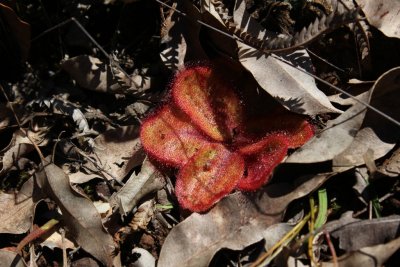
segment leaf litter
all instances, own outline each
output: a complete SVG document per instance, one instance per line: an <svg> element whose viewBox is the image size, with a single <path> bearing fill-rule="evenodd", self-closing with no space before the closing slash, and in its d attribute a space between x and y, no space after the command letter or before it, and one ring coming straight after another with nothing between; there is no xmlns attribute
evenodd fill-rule
<svg viewBox="0 0 400 267"><path fill-rule="evenodd" d="M17 82L10 76L0 76L3 90L8 97L2 97L0 126L1 140L1 205L3 220L0 262L32 262L34 248L40 251L38 266L51 266L51 255L43 247L68 251L71 264L94 259L103 266L139 264L147 266L224 266L260 264L262 258L277 267L301 259L304 267L318 261L323 266L349 266L377 263L392 266L399 246L397 229L399 208L398 177L399 173L398 146L399 127L367 107L368 103L398 121L398 70L395 47L399 44L393 15L397 7L395 1L387 1L381 10L371 9L372 1L359 1L346 5L352 9L359 6L367 19L357 22L348 17L337 18L337 22L351 21L336 30L328 28L335 15L345 14L343 5L333 1L289 1L291 22L272 30L263 20L267 14L279 17L280 5L268 0L263 7L244 1L164 1L141 1L86 4L78 0L62 4L63 14L56 12L51 5L20 5L18 10L23 20L40 27L36 35L49 28L48 20L33 15L42 8L53 22L69 21L33 40L26 70L14 69L21 79ZM227 117L226 124L235 126L219 133L210 127L210 109L196 101L201 98L189 90L177 99L186 103L178 107L189 115L196 137L208 141L194 147L194 154L181 161L163 151L162 140L139 138L141 124L156 114L158 109L174 101L173 75L200 65L217 68L238 93L241 99L240 105L258 107L247 119L258 134L266 129L279 129L278 124L287 123L281 108L305 115L316 135L304 145L308 138L289 148L268 174L262 175L264 187L255 186L246 194L232 188L217 198L200 213L184 210L193 200L181 200L196 185L194 192L204 190L204 186L193 180L200 169L195 165L202 163L201 173L220 168L212 177L225 181L224 163L235 151L257 153L270 160L273 148L254 141L259 135L241 135L244 125L234 125L236 113L216 112ZM258 39L270 46L279 46L291 36L313 41L288 53L264 54L250 44L256 44ZM22 38L27 25L14 19L5 29L18 39L22 50L8 54L16 60L25 59L29 49ZM32 238L30 244L15 254L19 242L38 233L35 228L55 219L59 223L47 231L56 239ZM350 98L343 94L333 95L318 78L332 79L358 99ZM80 28L92 34L101 45L72 41ZM159 164L160 154L180 165L191 162L182 174L167 164ZM329 207L325 211L313 202L319 188L327 191L324 201ZM204 143L212 142L221 162L212 164L212 153ZM317 215L327 217L327 223L317 230L312 227ZM53 215L42 213L37 204L45 198ZM146 147L149 139L157 153L156 159ZM379 60L377 50L391 56L390 60ZM375 83L355 86L351 78ZM338 49L338 38L344 37L347 47ZM70 245L61 234L65 228L68 239L76 244ZM53 160L40 160L40 154L51 156ZM14 36L0 39L12 43ZM349 219L336 219L350 212ZM6 10L14 17L13 5ZM244 142L247 146L237 149L239 142ZM258 113L263 118L248 119ZM187 134L188 128L180 128L181 133ZM319 30L327 30L324 35L317 35ZM343 58L350 51L356 55ZM328 65L321 55L327 55ZM233 103L221 101L217 105Z"/></svg>

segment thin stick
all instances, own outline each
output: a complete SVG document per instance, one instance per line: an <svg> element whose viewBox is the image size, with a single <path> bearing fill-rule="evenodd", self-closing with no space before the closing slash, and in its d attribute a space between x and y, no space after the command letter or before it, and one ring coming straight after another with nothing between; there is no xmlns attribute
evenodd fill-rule
<svg viewBox="0 0 400 267"><path fill-rule="evenodd" d="M307 52L315 57L326 64L339 71L343 73L346 73L344 72L346 71L341 68L331 63L327 60L321 57L310 50L311 49L306 48L306 50Z"/></svg>
<svg viewBox="0 0 400 267"><path fill-rule="evenodd" d="M333 265L334 267L338 267L339 266L338 263L337 255L334 247L331 241L330 236L328 232L324 231L324 235L330 251L331 252Z"/></svg>
<svg viewBox="0 0 400 267"><path fill-rule="evenodd" d="M62 241L62 246L63 262L63 267L67 267L69 266L68 263L68 259L66 250L66 246L65 231L63 228L60 228L60 230Z"/></svg>

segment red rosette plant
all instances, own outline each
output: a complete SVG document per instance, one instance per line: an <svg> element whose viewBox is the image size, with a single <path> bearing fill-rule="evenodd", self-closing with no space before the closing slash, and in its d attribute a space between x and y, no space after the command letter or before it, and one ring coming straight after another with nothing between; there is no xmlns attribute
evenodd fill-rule
<svg viewBox="0 0 400 267"><path fill-rule="evenodd" d="M254 191L268 182L274 169L287 155L288 149L300 147L314 135L313 129L304 116L281 110L265 116L253 117L249 116L240 98L232 86L217 74L216 70L208 66L198 66L184 69L176 75L172 85L172 99L143 121L140 134L141 139L144 149L151 158L162 164L178 169L176 184L176 195L181 206L191 211L200 212L206 211L222 198L235 189L247 191Z"/></svg>

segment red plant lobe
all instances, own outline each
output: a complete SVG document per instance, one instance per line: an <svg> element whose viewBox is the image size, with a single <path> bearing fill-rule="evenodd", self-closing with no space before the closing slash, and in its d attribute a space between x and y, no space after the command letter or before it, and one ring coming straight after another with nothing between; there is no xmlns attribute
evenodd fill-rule
<svg viewBox="0 0 400 267"><path fill-rule="evenodd" d="M233 136L233 129L237 127L241 123L241 119L242 112L239 98L231 87L209 67L194 67L183 71L177 75L172 88L172 97L177 106L187 114L198 128L216 141L222 142L231 140Z"/></svg>
<svg viewBox="0 0 400 267"><path fill-rule="evenodd" d="M312 125L301 115L291 113L282 108L266 115L255 117L253 107L245 110L233 88L219 76L209 67L198 66L184 70L177 74L172 86L172 102L165 105L143 122L140 135L143 147L150 157L164 164L178 168L178 173L176 183L176 195L181 206L192 211L202 212L207 210L219 200L235 188L246 191L253 191L264 185L270 178L274 168L284 159L289 148L297 148L309 140L314 134Z"/></svg>
<svg viewBox="0 0 400 267"><path fill-rule="evenodd" d="M213 204L233 190L242 176L244 171L244 161L242 157L239 153L233 153L220 144L211 144L211 143L201 148L189 161L186 165L181 168L178 174L176 185L176 195L181 206L192 211L201 212L210 208Z"/></svg>
<svg viewBox="0 0 400 267"><path fill-rule="evenodd" d="M273 134L266 137L262 140L254 144L249 145L240 149L239 151L244 157L246 165L246 173L238 183L237 188L244 191L252 191L257 189L266 183L270 177L274 168L285 158L288 148L288 138L279 133Z"/></svg>
<svg viewBox="0 0 400 267"><path fill-rule="evenodd" d="M265 135L274 132L280 132L287 136L288 140L288 148L296 148L305 144L308 140L314 136L314 130L312 125L306 120L304 116L282 110L278 113L268 115L258 118L250 118L243 124L239 130L240 134L237 138L237 143L247 144L254 143L255 141L263 139Z"/></svg>
<svg viewBox="0 0 400 267"><path fill-rule="evenodd" d="M153 115L149 117L142 123L140 135L141 141L144 148L147 153L158 161L165 164L176 167L181 167L196 153L198 149L208 142L197 130L194 126L189 123L189 118L183 113L169 105L165 105Z"/></svg>

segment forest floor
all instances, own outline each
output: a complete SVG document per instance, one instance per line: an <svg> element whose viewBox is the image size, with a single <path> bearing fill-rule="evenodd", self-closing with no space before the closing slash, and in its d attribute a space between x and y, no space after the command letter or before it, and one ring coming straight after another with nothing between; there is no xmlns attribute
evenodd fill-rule
<svg viewBox="0 0 400 267"><path fill-rule="evenodd" d="M399 261L400 191L400 18L396 15L400 10L399 1L337 0L300 0L278 1L267 0L180 1L132 0L14 1L0 0L0 266L239 266L396 266Z"/></svg>

